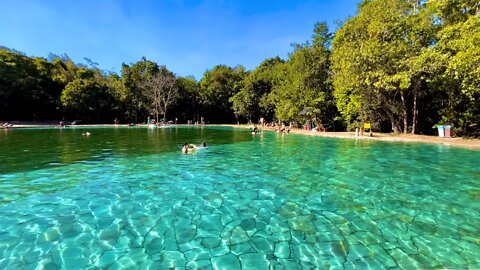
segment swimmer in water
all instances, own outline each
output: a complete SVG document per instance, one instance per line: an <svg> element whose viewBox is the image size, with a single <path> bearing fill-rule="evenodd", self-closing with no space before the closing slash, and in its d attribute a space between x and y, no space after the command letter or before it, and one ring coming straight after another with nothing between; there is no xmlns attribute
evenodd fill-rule
<svg viewBox="0 0 480 270"><path fill-rule="evenodd" d="M193 144L188 144L187 142L183 145L182 149L182 153L184 154L188 154L188 153L193 151L197 149L197 146Z"/></svg>

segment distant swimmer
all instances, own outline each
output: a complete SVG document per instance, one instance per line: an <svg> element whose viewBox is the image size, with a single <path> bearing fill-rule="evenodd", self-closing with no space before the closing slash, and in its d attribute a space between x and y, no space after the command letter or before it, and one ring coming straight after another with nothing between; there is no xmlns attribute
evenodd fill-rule
<svg viewBox="0 0 480 270"><path fill-rule="evenodd" d="M206 143L204 142L203 142L200 144L201 145L196 148L198 149L207 149L208 147Z"/></svg>
<svg viewBox="0 0 480 270"><path fill-rule="evenodd" d="M88 131L84 131L82 135L85 136L89 136L92 134Z"/></svg>

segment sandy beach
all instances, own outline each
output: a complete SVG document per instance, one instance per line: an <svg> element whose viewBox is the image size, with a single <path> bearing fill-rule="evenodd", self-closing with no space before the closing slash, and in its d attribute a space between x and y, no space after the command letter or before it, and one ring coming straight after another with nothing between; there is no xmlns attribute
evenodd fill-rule
<svg viewBox="0 0 480 270"><path fill-rule="evenodd" d="M468 139L460 137L448 138L444 138L433 136L410 134L379 133L373 132L371 137L367 134L356 137L354 132L317 132L300 129L291 129L289 133L310 136L315 136L337 138L384 141L399 142L424 143L437 144L441 144L450 146L466 148L474 150L480 150L480 139ZM14 121L12 129L19 128L52 127L59 123L57 122L18 122ZM112 124L99 124L95 125L77 125L77 127L86 127L115 126ZM228 124L220 126L228 126L236 128L252 128L252 125L237 125ZM274 127L265 127L264 130L267 131L275 132ZM120 124L120 126L128 126L125 124Z"/></svg>

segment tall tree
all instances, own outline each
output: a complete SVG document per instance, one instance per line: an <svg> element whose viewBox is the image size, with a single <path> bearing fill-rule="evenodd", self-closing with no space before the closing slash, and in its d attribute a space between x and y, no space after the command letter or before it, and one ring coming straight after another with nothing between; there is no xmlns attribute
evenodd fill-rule
<svg viewBox="0 0 480 270"><path fill-rule="evenodd" d="M414 89L418 90L419 85L412 85L412 81L415 77L420 78L421 72L412 70L411 59L419 56L422 50L431 44L429 29L429 16L419 17L416 9L420 8L419 2L415 2L403 0L374 0L365 1L361 4L356 16L347 21L335 35L333 43L333 70L335 74L334 84L338 107L347 120L351 123L357 121L371 121L379 126L385 121L389 122L394 132L407 132L409 128L409 121L410 97Z"/></svg>
<svg viewBox="0 0 480 270"><path fill-rule="evenodd" d="M438 115L437 110L431 111L423 109L428 106L426 103L431 101L425 98L431 94L432 89L428 82L438 73L439 67L438 63L434 60L436 57L432 47L436 42L435 35L439 28L435 26L435 16L431 8L426 8L426 1L422 0L408 0L411 12L407 20L408 35L405 37L410 41L411 54L406 56L406 61L408 70L407 74L410 78L410 85L409 90L411 94L412 107L411 120L411 133L414 134L418 132L419 112L422 107L422 119L427 119ZM404 120L404 126L408 126L408 122ZM428 131L429 127L426 127L422 132Z"/></svg>
<svg viewBox="0 0 480 270"><path fill-rule="evenodd" d="M75 118L85 120L89 122L104 122L106 117L111 117L111 113L116 103L115 97L110 89L95 76L95 71L90 69L80 68L77 72L77 78L75 79L67 85L62 93L61 98L62 105L73 112Z"/></svg>
<svg viewBox="0 0 480 270"><path fill-rule="evenodd" d="M179 95L178 102L174 106L173 111L174 109L176 117L180 121L184 121L196 119L200 117L199 113L200 93L200 87L198 83L192 75L188 77L181 77L177 78L177 86L179 91Z"/></svg>
<svg viewBox="0 0 480 270"><path fill-rule="evenodd" d="M127 117L132 121L138 122L139 118L147 116L148 110L149 98L143 87L146 81L159 71L159 66L155 62L149 61L144 56L141 60L130 66L122 63L122 78L124 85L124 89L125 91L123 95L122 100L125 105Z"/></svg>
<svg viewBox="0 0 480 270"><path fill-rule="evenodd" d="M480 136L480 69L479 65L480 61L480 4L478 1L464 0L440 0L430 3L437 13L440 23L441 29L437 35L438 41L434 49L437 54L436 61L442 64L443 70L438 79L441 83L441 86L447 95L447 100L443 110L440 112L442 117L442 123L453 124L460 135L469 135Z"/></svg>
<svg viewBox="0 0 480 270"><path fill-rule="evenodd" d="M233 109L238 116L245 116L250 122L263 116L271 120L273 116L273 110L267 103L268 94L272 91L275 79L275 75L280 65L284 63L284 61L278 57L271 58L264 61L252 72L245 77L240 91L229 99L232 103Z"/></svg>
<svg viewBox="0 0 480 270"><path fill-rule="evenodd" d="M167 120L167 109L176 102L179 96L178 87L176 83L176 77L172 72L168 71L166 67L162 66L159 71L155 73L147 79L144 85L147 94L149 98L150 102L148 106L151 113L153 113L156 117L157 123L159 120L159 115L163 113L163 119Z"/></svg>
<svg viewBox="0 0 480 270"><path fill-rule="evenodd" d="M60 92L63 86L52 79L53 70L54 68L51 63L41 58L28 57L21 53L7 49L0 49L0 118L7 119L32 120L42 120L51 118L56 114Z"/></svg>
<svg viewBox="0 0 480 270"><path fill-rule="evenodd" d="M241 85L246 74L245 68L242 66L238 66L234 68L221 65L219 65L210 70L206 71L200 82L200 96L203 108L203 112L211 122L233 122L234 116L230 99L233 96L239 91L242 85Z"/></svg>
<svg viewBox="0 0 480 270"><path fill-rule="evenodd" d="M322 22L315 25L311 44L310 42L300 45L295 45L295 50L290 56L288 62L284 64L277 74L277 80L274 88L270 95L270 102L275 105L275 114L278 119L284 121L303 121L305 117L301 112L306 109L317 126L328 128L333 127L333 120L336 115L336 109L333 100L333 90L330 78L330 53L329 44L331 40L331 35L325 22Z"/></svg>

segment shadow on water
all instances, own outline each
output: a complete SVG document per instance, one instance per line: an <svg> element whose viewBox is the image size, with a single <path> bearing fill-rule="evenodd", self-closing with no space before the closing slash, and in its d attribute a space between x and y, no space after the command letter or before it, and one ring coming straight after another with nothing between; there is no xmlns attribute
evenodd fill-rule
<svg viewBox="0 0 480 270"><path fill-rule="evenodd" d="M0 137L1 150L0 155L0 174L15 173L71 164L76 162L102 160L111 157L131 157L180 151L184 142L199 144L204 141L211 145L227 144L251 140L251 136L247 130L235 129L224 127L176 127L158 128L136 127L69 127L67 128L49 128L2 130ZM83 136L82 133L87 130L91 132L92 136Z"/></svg>

